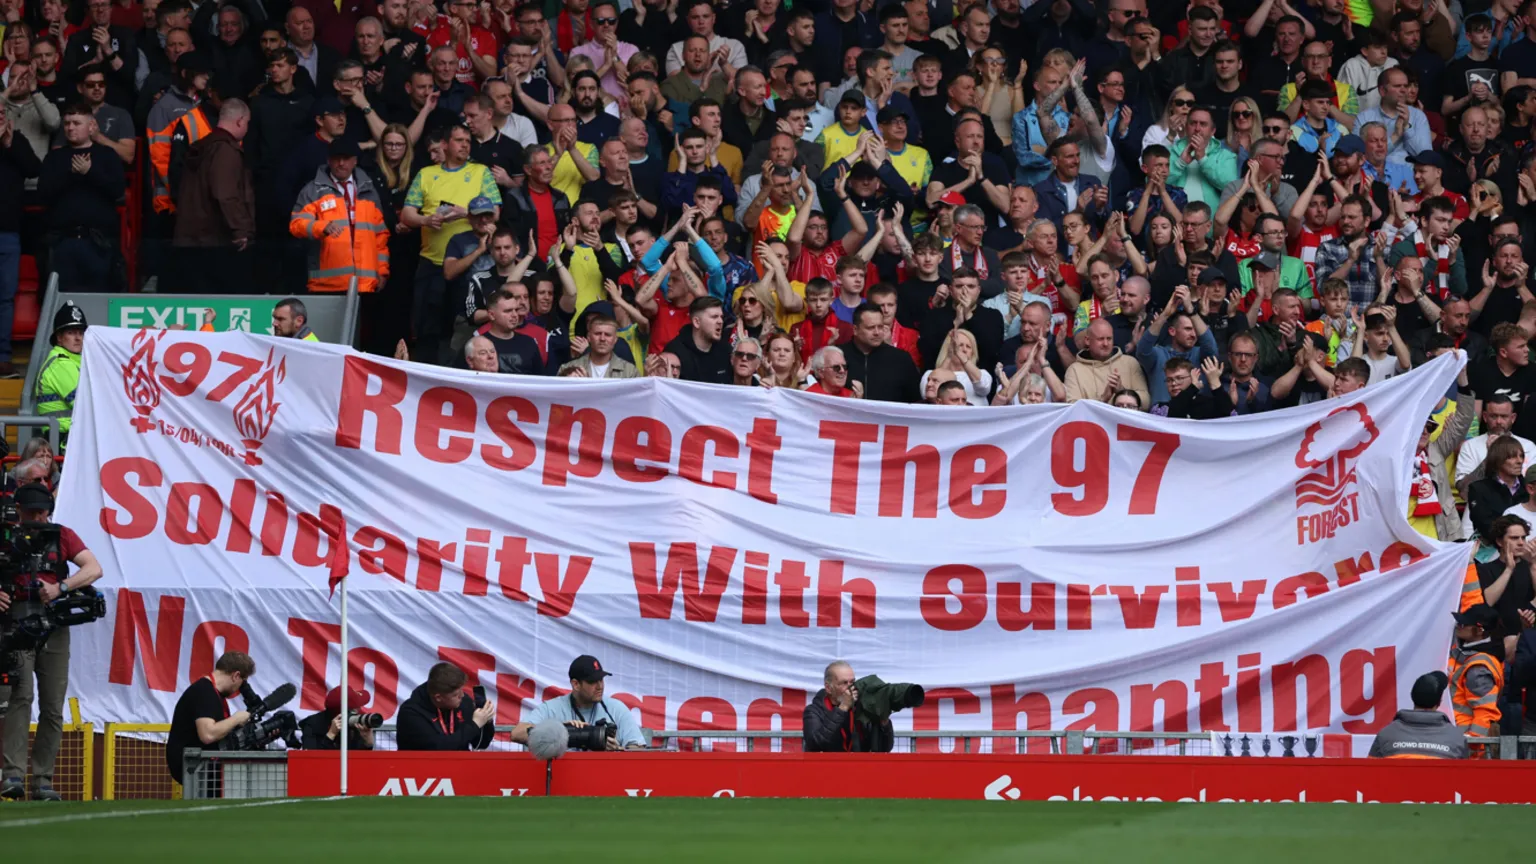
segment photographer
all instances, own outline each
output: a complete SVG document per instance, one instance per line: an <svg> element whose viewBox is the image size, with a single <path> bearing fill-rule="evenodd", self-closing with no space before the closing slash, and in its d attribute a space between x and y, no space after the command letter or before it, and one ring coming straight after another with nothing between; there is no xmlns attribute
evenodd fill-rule
<svg viewBox="0 0 1536 864"><path fill-rule="evenodd" d="M63 710L68 684L70 634L68 626L49 631L36 648L15 652L20 665L14 671L15 684L8 691L0 687L0 704L7 704L3 730L4 763L0 789L0 798L19 799L25 794L24 776L28 765L28 735L33 703L35 675L39 719L30 757L34 800L61 800L51 783L62 735ZM57 526L57 542L48 542L40 549L12 550L7 550L22 565L5 590L0 590L0 611L8 614L7 631L21 619L37 615L44 605L56 601L65 592L85 588L102 577L101 566L76 533L66 526ZM14 498L22 525L47 525L55 503L52 495L43 484L29 483L16 490ZM47 532L31 532L27 537L49 536ZM72 574L68 573L70 563L79 568Z"/></svg>
<svg viewBox="0 0 1536 864"><path fill-rule="evenodd" d="M426 683L418 686L401 706L398 716L397 746L400 751L458 751L488 748L494 736L495 703L463 693L467 678L462 670L450 663L442 662L431 667Z"/></svg>
<svg viewBox="0 0 1536 864"><path fill-rule="evenodd" d="M167 765L171 775L178 782L183 782L184 750L191 748L210 748L250 719L249 712L242 710L231 714L227 700L237 695L255 672L255 663L246 653L233 651L224 653L218 660L212 673L197 680L182 693L175 707L165 750Z"/></svg>
<svg viewBox="0 0 1536 864"><path fill-rule="evenodd" d="M512 741L527 744L527 731L542 721L555 720L575 728L606 724L605 750L644 749L646 743L638 725L626 706L617 700L604 697L605 678L611 674L603 669L595 657L582 655L572 662L569 671L571 690L569 694L542 703L530 719L513 730Z"/></svg>
<svg viewBox="0 0 1536 864"><path fill-rule="evenodd" d="M371 697L367 691L351 690L346 708L342 707L342 687L335 687L326 696L324 710L305 718L298 726L302 739L302 750L340 750L340 731L348 716L353 718L348 730L348 748L352 750L372 750L374 746L374 728L364 723L367 716L360 713L359 709L369 703Z"/></svg>
<svg viewBox="0 0 1536 864"><path fill-rule="evenodd" d="M856 680L851 665L838 659L828 666L824 674L824 688L816 693L803 714L803 748L805 752L890 752L894 745L894 732L890 719L892 713L924 704L925 692L921 686L914 684L887 684L875 675Z"/></svg>

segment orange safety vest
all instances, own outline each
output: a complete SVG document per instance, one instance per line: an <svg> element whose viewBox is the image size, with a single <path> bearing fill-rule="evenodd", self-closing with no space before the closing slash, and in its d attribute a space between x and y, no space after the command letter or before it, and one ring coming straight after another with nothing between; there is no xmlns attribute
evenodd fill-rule
<svg viewBox="0 0 1536 864"><path fill-rule="evenodd" d="M378 197L370 180L362 172L353 172L353 182L355 187L352 219L349 227L346 197L330 178L328 167L321 166L314 179L301 190L291 216L290 234L313 241L310 251L308 289L312 292L346 292L352 276L356 274L359 293L375 292L389 273L389 233ZM339 221L344 230L335 236L328 236L325 229Z"/></svg>
<svg viewBox="0 0 1536 864"><path fill-rule="evenodd" d="M1458 612L1464 612L1471 607L1485 602L1478 576L1477 564L1473 562L1467 565L1462 586Z"/></svg>
<svg viewBox="0 0 1536 864"><path fill-rule="evenodd" d="M213 127L201 110L198 104L183 112L175 113L159 128L146 129L152 173L152 205L156 213L174 213L176 208L171 195L169 180L172 155L172 144L178 122L185 120L184 126L187 131L187 145L194 143L211 132Z"/></svg>
<svg viewBox="0 0 1536 864"><path fill-rule="evenodd" d="M1456 648L1452 652L1450 681L1454 722L1469 736L1490 737L1496 735L1500 712L1497 702L1503 683L1502 665L1488 654ZM1487 693L1479 697L1467 687L1465 679L1470 671L1479 667L1487 669L1494 679L1494 687ZM1474 743L1470 745L1475 758L1482 758L1484 745Z"/></svg>

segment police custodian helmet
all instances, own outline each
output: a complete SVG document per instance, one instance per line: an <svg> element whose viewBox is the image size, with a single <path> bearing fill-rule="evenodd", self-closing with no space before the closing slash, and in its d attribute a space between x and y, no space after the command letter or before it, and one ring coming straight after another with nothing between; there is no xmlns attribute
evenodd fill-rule
<svg viewBox="0 0 1536 864"><path fill-rule="evenodd" d="M57 335L64 330L75 328L84 329L88 326L83 311L71 301L66 301L56 312L54 317L52 333L50 337L50 342L56 342Z"/></svg>

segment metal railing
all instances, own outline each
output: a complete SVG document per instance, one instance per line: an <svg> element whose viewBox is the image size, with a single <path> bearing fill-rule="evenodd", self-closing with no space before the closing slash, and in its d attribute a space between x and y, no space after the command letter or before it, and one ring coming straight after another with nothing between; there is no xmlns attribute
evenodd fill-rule
<svg viewBox="0 0 1536 864"><path fill-rule="evenodd" d="M0 415L0 436L4 435L7 427L12 426L26 428L46 427L48 431L47 436L52 453L58 454L61 434L59 418L55 416L30 414L15 414L11 415ZM16 451L19 452L25 444L25 440L18 435Z"/></svg>
<svg viewBox="0 0 1536 864"><path fill-rule="evenodd" d="M287 796L287 754L285 750L265 751L208 751L188 748L184 753L184 797L188 799L228 799L281 798Z"/></svg>

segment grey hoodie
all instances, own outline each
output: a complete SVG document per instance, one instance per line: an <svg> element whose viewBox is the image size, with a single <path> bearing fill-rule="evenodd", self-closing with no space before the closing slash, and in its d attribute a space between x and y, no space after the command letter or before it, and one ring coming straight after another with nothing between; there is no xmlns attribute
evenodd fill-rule
<svg viewBox="0 0 1536 864"><path fill-rule="evenodd" d="M1395 719L1379 732L1369 751L1369 757L1406 758L1469 759L1469 748L1462 730L1452 722L1450 717L1438 710L1405 709L1397 712Z"/></svg>

